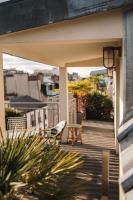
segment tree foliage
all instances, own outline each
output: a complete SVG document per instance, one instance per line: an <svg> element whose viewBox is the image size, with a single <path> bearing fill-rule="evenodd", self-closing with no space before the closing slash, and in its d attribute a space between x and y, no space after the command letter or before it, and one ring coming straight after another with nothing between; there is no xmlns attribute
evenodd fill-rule
<svg viewBox="0 0 133 200"><path fill-rule="evenodd" d="M113 104L111 99L105 95L100 92L94 92L86 96L86 111L87 119L97 119L110 120L111 118L111 112L113 108Z"/></svg>
<svg viewBox="0 0 133 200"><path fill-rule="evenodd" d="M90 80L86 79L84 80L80 80L73 82L69 82L68 87L69 91L73 93L78 96L84 96L90 92L91 92L93 88L91 84Z"/></svg>
<svg viewBox="0 0 133 200"><path fill-rule="evenodd" d="M95 85L96 90L99 90L99 87L100 83L103 79L103 75L92 75L94 76L90 76L88 79L91 83Z"/></svg>
<svg viewBox="0 0 133 200"><path fill-rule="evenodd" d="M11 108L6 108L5 111L5 115L6 119L9 117L19 117L23 116L23 113Z"/></svg>

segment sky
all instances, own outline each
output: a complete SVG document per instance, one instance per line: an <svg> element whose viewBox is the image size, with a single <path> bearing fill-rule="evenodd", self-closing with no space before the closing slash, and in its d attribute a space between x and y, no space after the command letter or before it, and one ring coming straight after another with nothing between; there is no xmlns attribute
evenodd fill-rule
<svg viewBox="0 0 133 200"><path fill-rule="evenodd" d="M18 70L22 70L29 73L33 73L35 69L36 70L52 69L51 70L55 67L53 66L51 66L35 62L28 60L23 59L18 57L11 56L7 54L3 54L3 68L6 69L14 68ZM104 69L104 67L96 68L98 67L83 67L85 68L78 67L74 67L72 68L68 68L68 71L69 73L78 72L81 77L85 77L89 75L91 71L94 71L98 69Z"/></svg>

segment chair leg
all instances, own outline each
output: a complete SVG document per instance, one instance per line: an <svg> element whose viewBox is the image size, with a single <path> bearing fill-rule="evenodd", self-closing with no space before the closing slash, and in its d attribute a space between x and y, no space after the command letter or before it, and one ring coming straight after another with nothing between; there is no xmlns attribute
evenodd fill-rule
<svg viewBox="0 0 133 200"><path fill-rule="evenodd" d="M62 144L62 142L63 130L60 135L60 141Z"/></svg>
<svg viewBox="0 0 133 200"><path fill-rule="evenodd" d="M82 144L82 132L83 131L79 130L78 137L79 138L77 138L80 143Z"/></svg>
<svg viewBox="0 0 133 200"><path fill-rule="evenodd" d="M72 145L73 145L75 141L75 138L74 133L75 135L73 128L72 130Z"/></svg>
<svg viewBox="0 0 133 200"><path fill-rule="evenodd" d="M69 141L69 137L70 131L68 127L68 131L67 140L67 145Z"/></svg>
<svg viewBox="0 0 133 200"><path fill-rule="evenodd" d="M82 139L82 132L80 132L80 138L81 144L83 144Z"/></svg>

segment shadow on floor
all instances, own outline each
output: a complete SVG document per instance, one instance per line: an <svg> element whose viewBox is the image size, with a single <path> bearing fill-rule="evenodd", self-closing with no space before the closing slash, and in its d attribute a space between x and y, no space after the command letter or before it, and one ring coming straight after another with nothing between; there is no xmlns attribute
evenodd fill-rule
<svg viewBox="0 0 133 200"><path fill-rule="evenodd" d="M119 159L115 152L115 143L113 129L113 124L109 122L103 122L103 128L99 120L96 122L94 121L91 124L90 120L87 127L87 122L85 122L85 126L83 126L83 144L81 145L77 143L72 146L71 144L67 145L62 145L63 149L67 151L71 151L78 152L81 156L84 161L84 164L76 171L71 174L67 179L67 183L64 184L65 188L68 188L68 192L69 192L71 187L74 199L81 200L100 200L102 193L101 176L102 178L102 152L105 151L109 151L110 153L109 172L109 184L110 182L109 191L109 199L112 200L118 200L119 198L118 180L119 174Z"/></svg>

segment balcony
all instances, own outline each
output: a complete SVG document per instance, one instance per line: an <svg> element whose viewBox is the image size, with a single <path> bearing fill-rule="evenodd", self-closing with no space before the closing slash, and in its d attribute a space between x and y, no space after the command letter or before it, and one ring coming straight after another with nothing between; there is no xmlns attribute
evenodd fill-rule
<svg viewBox="0 0 133 200"><path fill-rule="evenodd" d="M115 140L113 126L113 122L89 121L85 121L85 119L82 123L82 134L83 144L78 143L71 144L71 142L67 144L62 142L61 147L64 151L76 152L80 155L84 162L82 166L77 170L73 171L69 176L65 184L67 184L66 187L75 183L79 184L78 190L73 189L69 191L72 196L80 200L85 200L100 199L104 192L105 189L109 199L114 200L118 200L119 196L119 187L118 183L119 173L119 158L116 153L115 146ZM43 114L45 111L45 116L46 116L44 124L47 127L51 127L55 125L59 120L59 116L58 103L49 102L45 108L43 106ZM40 115L37 115L38 109L33 108L33 109L27 117L31 127L28 129L31 131L34 129L39 130L46 127L41 127L43 119L41 116L42 108L39 108ZM9 124L9 128L13 127L22 131L27 127L21 127L22 125L26 126L25 122L26 118L9 118L8 120ZM109 178L108 176L108 180L104 173L103 175L104 159L104 155L107 151L109 154L109 164L107 167ZM70 110L69 114L72 115L72 110L74 103L74 101L71 102ZM33 118L35 113L36 119L40 119L39 124L31 117L33 112ZM26 102L21 105L21 109L24 108ZM9 134L13 131L8 129L7 134ZM103 186L103 181L107 181L105 186ZM32 107L28 104L30 109ZM12 103L10 106L14 106ZM30 115L31 119L28 119ZM16 106L21 104L19 103ZM50 120L50 123L47 121ZM5 104L9 106L9 104ZM34 104L37 105L37 103ZM73 123L73 121L70 122Z"/></svg>

